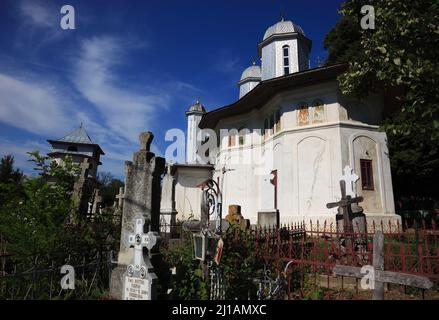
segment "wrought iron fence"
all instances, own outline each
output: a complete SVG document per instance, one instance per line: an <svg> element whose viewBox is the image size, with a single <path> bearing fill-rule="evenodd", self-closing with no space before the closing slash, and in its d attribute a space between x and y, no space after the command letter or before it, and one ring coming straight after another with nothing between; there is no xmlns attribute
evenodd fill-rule
<svg viewBox="0 0 439 320"><path fill-rule="evenodd" d="M25 300L42 299L46 300L59 299L99 299L105 297L109 288L109 278L110 280L113 261L113 251L97 252L95 256L70 256L60 262L45 256L17 259L10 257L3 257L2 270L0 270L0 299ZM61 288L61 280L64 275L60 273L62 265L69 265L73 267L75 274L74 278L75 290Z"/></svg>
<svg viewBox="0 0 439 320"><path fill-rule="evenodd" d="M256 253L266 266L274 272L274 276L284 278L287 289L286 298L294 298L293 292L298 291L303 296L304 287L310 283L314 286L320 285L320 275L325 275L327 279L327 287L329 288L332 277L332 268L336 265L361 266L373 264L373 235L376 230L383 230L385 235L384 266L385 270L424 276L437 283L439 282L439 232L434 221L422 224L419 229L405 230L398 224L369 224L364 232L360 232L358 227L353 233L347 233L340 231L332 224L311 222L285 225L280 228L259 228L252 234L256 245ZM345 241L348 236L354 241ZM356 282L356 291L358 294L358 282ZM343 289L343 277L340 285Z"/></svg>

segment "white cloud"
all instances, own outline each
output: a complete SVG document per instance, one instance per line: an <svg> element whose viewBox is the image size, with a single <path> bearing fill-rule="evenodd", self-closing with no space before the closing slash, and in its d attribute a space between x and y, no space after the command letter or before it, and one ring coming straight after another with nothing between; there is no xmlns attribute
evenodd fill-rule
<svg viewBox="0 0 439 320"><path fill-rule="evenodd" d="M28 131L40 135L52 135L59 134L69 128L68 123L68 116L63 108L66 104L63 98L64 96L60 89L46 83L40 79L24 80L4 74L0 73L0 120L8 124Z"/></svg>
<svg viewBox="0 0 439 320"><path fill-rule="evenodd" d="M20 12L23 16L24 20L24 23L34 26L44 28L48 28L54 26L57 17L56 14L57 12L50 9L54 9L39 1L32 1L26 0L28 1L21 1L19 4L19 8Z"/></svg>
<svg viewBox="0 0 439 320"><path fill-rule="evenodd" d="M99 110L100 114L105 120L106 124L112 132L129 141L136 142L139 133L152 128L155 116L166 109L169 102L169 95L157 88L150 88L136 84L127 85L113 70L123 62L126 45L119 39L112 37L96 37L84 40L81 42L78 58L74 61L75 68L73 82L80 93Z"/></svg>

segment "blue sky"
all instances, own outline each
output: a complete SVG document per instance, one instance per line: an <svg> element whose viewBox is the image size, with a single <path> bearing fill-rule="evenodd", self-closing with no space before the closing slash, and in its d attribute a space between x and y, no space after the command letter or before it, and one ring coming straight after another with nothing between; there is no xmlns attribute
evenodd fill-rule
<svg viewBox="0 0 439 320"><path fill-rule="evenodd" d="M280 20L280 12L303 28L307 36L313 41L311 65L315 67L318 55L324 61L323 37L339 19L337 11L342 1L330 0L200 1L78 0L0 0L0 156L13 153L17 165L27 173L32 173L31 164L27 161L26 152L36 150L46 153L50 149L45 139L58 139L78 127L82 121L93 142L100 144L106 154L102 159L101 171L109 171L119 178L123 176L123 161L131 159L132 152L138 150L138 133L149 130L154 132L153 150L162 156L169 144L164 137L169 128L186 129L185 111L198 97L209 111L233 102L239 97L236 84L243 70L257 58L257 45L268 27ZM71 4L76 10L76 30L62 30L59 25L61 19L60 8L65 4Z"/></svg>

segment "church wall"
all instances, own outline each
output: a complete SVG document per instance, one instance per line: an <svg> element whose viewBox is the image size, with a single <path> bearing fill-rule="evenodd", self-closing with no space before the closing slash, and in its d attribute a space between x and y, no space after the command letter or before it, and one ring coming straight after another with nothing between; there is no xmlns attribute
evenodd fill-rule
<svg viewBox="0 0 439 320"><path fill-rule="evenodd" d="M360 178L355 184L357 194L363 196L364 200L361 204L365 211L366 215L373 216L379 214L385 214L394 215L395 211L394 204L390 162L387 145L387 138L385 132L377 132L377 127L369 126L358 127L345 125L341 130L343 145L348 146L350 157L346 158L343 165L350 165ZM360 159L371 160L373 173L373 190L363 190L360 163Z"/></svg>
<svg viewBox="0 0 439 320"><path fill-rule="evenodd" d="M210 171L204 169L190 168L179 168L175 178L176 181L175 186L175 199L177 215L177 220L186 220L191 217L200 219L202 192L198 185L210 178Z"/></svg>
<svg viewBox="0 0 439 320"><path fill-rule="evenodd" d="M341 94L341 92L338 92L338 99L340 103L340 108L341 120L347 120L356 121L371 125L378 125L382 122L383 118L384 103L384 99L383 95L379 94L374 94L365 99L361 101L353 97L348 97Z"/></svg>

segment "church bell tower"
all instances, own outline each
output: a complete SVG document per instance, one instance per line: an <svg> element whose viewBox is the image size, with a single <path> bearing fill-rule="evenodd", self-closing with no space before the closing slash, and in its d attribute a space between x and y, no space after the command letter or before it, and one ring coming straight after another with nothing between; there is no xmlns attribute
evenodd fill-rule
<svg viewBox="0 0 439 320"><path fill-rule="evenodd" d="M188 121L187 133L186 154L186 163L190 164L194 164L198 163L197 156L198 147L201 143L201 141L198 141L199 123L202 117L206 112L204 106L197 100L196 103L190 107L186 114Z"/></svg>

